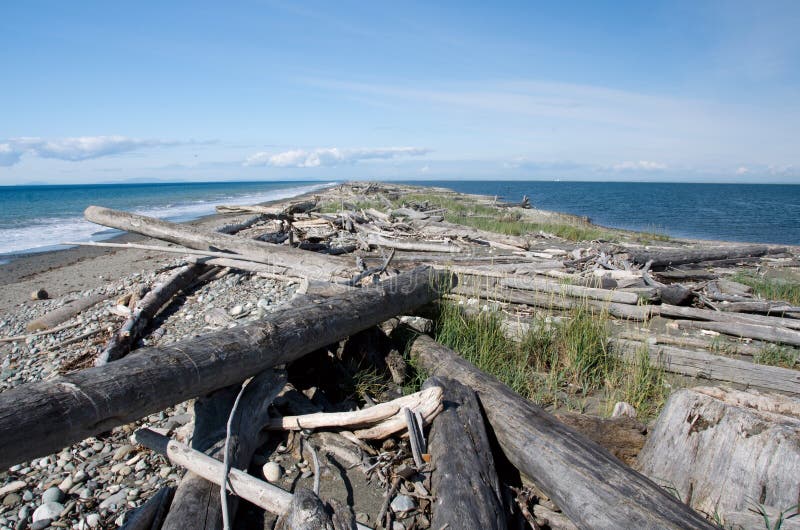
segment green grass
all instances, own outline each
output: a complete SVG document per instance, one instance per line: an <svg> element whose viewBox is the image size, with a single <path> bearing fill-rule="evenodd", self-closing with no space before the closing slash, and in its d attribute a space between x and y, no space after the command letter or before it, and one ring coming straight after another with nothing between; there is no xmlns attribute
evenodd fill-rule
<svg viewBox="0 0 800 530"><path fill-rule="evenodd" d="M633 405L644 419L656 414L665 400L666 390L663 371L651 365L646 352L634 362L624 363L611 353L608 346L609 332L608 316L587 306L574 308L563 321L555 324L535 319L521 341L512 341L503 331L501 318L497 313L489 311L474 315L465 315L459 306L452 302L444 302L436 322L434 333L436 340L455 350L482 370L496 377L519 394L544 406L572 408L575 403L593 393L600 393L610 400L606 408L609 413L614 401L624 400Z"/></svg>
<svg viewBox="0 0 800 530"><path fill-rule="evenodd" d="M731 278L735 281L752 287L754 293L762 298L769 300L773 300L786 301L793 305L800 305L800 282L785 280L768 278L744 272L735 275Z"/></svg>
<svg viewBox="0 0 800 530"><path fill-rule="evenodd" d="M776 366L788 368L793 368L800 358L800 353L794 348L783 347L775 344L767 344L754 356L753 360L757 364Z"/></svg>

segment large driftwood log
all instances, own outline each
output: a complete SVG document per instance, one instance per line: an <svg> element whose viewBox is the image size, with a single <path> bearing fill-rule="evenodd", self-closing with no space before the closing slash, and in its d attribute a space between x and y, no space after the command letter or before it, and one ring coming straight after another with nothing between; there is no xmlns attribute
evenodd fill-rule
<svg viewBox="0 0 800 530"><path fill-rule="evenodd" d="M559 413L554 416L561 422L601 445L626 464L633 465L646 440L646 427L633 418L625 416L613 418L605 418L575 413Z"/></svg>
<svg viewBox="0 0 800 530"><path fill-rule="evenodd" d="M287 268L299 275L315 279L328 280L332 278L347 278L354 272L350 262L343 258L303 251L286 246L273 244L200 229L186 225L172 223L158 219L96 206L90 206L83 212L87 220L103 225L171 242L194 249L205 250L228 251L259 262Z"/></svg>
<svg viewBox="0 0 800 530"><path fill-rule="evenodd" d="M618 355L626 359L636 360L643 348L647 348L651 363L660 366L666 371L699 378L719 381L796 395L800 395L800 371L772 366L755 364L751 361L736 359L701 351L689 350L667 345L649 344L622 339L611 339L612 350Z"/></svg>
<svg viewBox="0 0 800 530"><path fill-rule="evenodd" d="M675 323L679 329L704 329L713 331L740 338L750 338L768 342L781 343L796 346L800 346L800 331L775 326L737 322L700 321L688 320L677 320Z"/></svg>
<svg viewBox="0 0 800 530"><path fill-rule="evenodd" d="M432 508L431 528L445 528L506 529L507 525L503 503L503 496L483 418L474 391L451 379L434 377L425 382L423 388L440 387L444 389L445 408L433 422L429 437L429 450L433 466L432 481L433 495L437 498Z"/></svg>
<svg viewBox="0 0 800 530"><path fill-rule="evenodd" d="M734 313L722 311L716 311L691 307L683 307L664 304L654 309L661 316L680 319L690 319L732 323L737 324L751 324L782 327L791 329L800 330L800 320L796 319L762 315Z"/></svg>
<svg viewBox="0 0 800 530"><path fill-rule="evenodd" d="M672 266L710 261L725 260L763 256L769 254L781 253L786 251L786 247L752 246L727 246L723 247L700 249L683 249L656 251L635 251L629 252L630 258L634 263L642 266L650 262L653 270L666 268Z"/></svg>
<svg viewBox="0 0 800 530"><path fill-rule="evenodd" d="M693 389L682 389L672 394L657 421L639 458L641 470L658 482L669 485L687 502L697 509L710 515L718 513L725 519L726 512L743 511L761 504L784 510L797 504L800 493L800 443L800 415L796 413L800 406L796 400L782 396L697 387ZM784 410L787 414L778 414L775 410ZM794 407L795 415L788 413Z"/></svg>
<svg viewBox="0 0 800 530"><path fill-rule="evenodd" d="M652 528L675 529L679 528L710 529L714 526L647 478L626 466L599 445L566 426L534 404L516 394L510 389L429 337L421 335L412 343L411 353L429 374L451 377L476 390L486 415L503 450L510 462L532 479L568 516L579 528Z"/></svg>
<svg viewBox="0 0 800 530"><path fill-rule="evenodd" d="M50 329L68 320L83 311L109 298L111 295L103 293L93 295L79 298L64 305L30 322L26 326L26 330L30 332Z"/></svg>
<svg viewBox="0 0 800 530"><path fill-rule="evenodd" d="M499 284L505 287L580 298L585 298L610 302L635 305L639 302L639 296L635 293L567 284L535 278L505 278L500 280Z"/></svg>
<svg viewBox="0 0 800 530"><path fill-rule="evenodd" d="M391 278L374 287L358 289L302 307L277 311L254 323L205 335L162 347L141 348L134 354L102 367L91 368L49 380L25 385L0 393L0 469L34 457L49 454L67 445L191 398L238 382L265 369L295 360L306 354L399 314L407 313L435 299L444 276L426 268L420 268Z"/></svg>
<svg viewBox="0 0 800 530"><path fill-rule="evenodd" d="M462 253L462 248L456 245L450 243L414 240L389 238L377 233L367 233L367 241L370 246L390 248L400 250L426 252Z"/></svg>
<svg viewBox="0 0 800 530"><path fill-rule="evenodd" d="M206 270L203 265L191 264L177 268L162 281L157 283L136 305L131 315L109 340L104 349L95 360L95 366L101 366L109 362L117 360L127 355L137 340L160 310L174 295L192 284L199 274Z"/></svg>
<svg viewBox="0 0 800 530"><path fill-rule="evenodd" d="M333 523L326 510L325 506L319 497L312 491L306 488L300 488L293 496L291 503L286 513L282 515L275 526L275 530L333 530Z"/></svg>
<svg viewBox="0 0 800 530"><path fill-rule="evenodd" d="M257 376L246 385L232 420L228 457L231 467L246 470L258 444L258 434L269 419L268 409L274 398L283 388L286 381L285 373L268 369ZM222 529L220 487L191 472L185 475L179 484L162 530L205 529ZM226 429L232 407L242 385L232 385L195 400L195 424L191 447L219 460L223 460L226 440ZM233 495L228 502L232 520L235 516L237 504Z"/></svg>
<svg viewBox="0 0 800 530"><path fill-rule="evenodd" d="M532 245L532 241L528 238L520 236L505 235L497 233L447 222L434 222L426 221L411 223L423 234L429 236L452 237L459 237L483 240L489 242L495 242L505 245L524 250L529 249Z"/></svg>
<svg viewBox="0 0 800 530"><path fill-rule="evenodd" d="M160 529L168 512L176 488L173 486L164 486L154 495L138 508L126 514L126 521L120 530L156 530Z"/></svg>

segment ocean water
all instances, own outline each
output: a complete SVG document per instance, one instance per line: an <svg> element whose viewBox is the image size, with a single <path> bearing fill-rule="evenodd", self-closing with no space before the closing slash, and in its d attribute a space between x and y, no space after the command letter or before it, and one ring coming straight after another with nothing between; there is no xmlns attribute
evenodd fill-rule
<svg viewBox="0 0 800 530"><path fill-rule="evenodd" d="M253 204L290 197L323 187L331 183L294 182L242 182L90 185L34 186L0 186L0 264L19 254L67 248L58 244L67 241L82 241L106 239L120 233L85 221L81 214L88 205L97 205L134 212L173 221L184 221L214 213L216 204Z"/></svg>
<svg viewBox="0 0 800 530"><path fill-rule="evenodd" d="M519 201L525 195L529 196L531 205L537 208L589 217L596 224L617 228L664 233L670 236L703 239L800 245L800 185L715 184L673 183L515 181L409 181L408 183L440 186L466 193L497 195L511 201Z"/></svg>

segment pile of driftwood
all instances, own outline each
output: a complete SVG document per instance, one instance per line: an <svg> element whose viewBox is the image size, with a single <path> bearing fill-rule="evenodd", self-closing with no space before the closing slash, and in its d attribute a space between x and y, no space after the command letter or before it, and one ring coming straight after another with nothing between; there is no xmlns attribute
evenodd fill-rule
<svg viewBox="0 0 800 530"><path fill-rule="evenodd" d="M558 313L584 303L627 323L667 318L671 329L703 331L800 347L800 308L755 299L746 288L706 268L769 258L796 260L788 249L765 246L653 249L602 242L572 243L541 234L506 236L444 221L442 207L413 201L397 206L405 189L374 184L344 186L327 194L324 200L306 200L283 207L225 206L219 211L249 216L215 232L93 206L84 213L88 220L172 244L99 244L182 253L186 261L158 285L127 300L127 320L109 340L93 367L0 393L1 466L7 467L197 397L191 447L149 430L138 431L135 440L189 471L174 493L166 489L129 517L128 528L219 528L235 520L238 497L280 516L281 528L359 528L350 506L321 500L318 487L292 494L245 472L266 431L293 432L288 442L320 471L317 452L330 450L322 434L335 435L359 450L358 464L386 491L385 502L370 524L388 528L398 516L416 513L405 528L506 528L518 520L537 528L710 528L714 526L656 483L624 463L618 440L602 445L603 430L632 431L624 418L602 422L547 414L418 329L412 336L397 317L412 314L442 296L496 300L517 326L526 325L514 308L536 308ZM303 282L303 292L281 309L252 324L207 334L163 347L136 347L155 316L174 295L229 268ZM273 414L295 371L313 371L320 354L343 361L347 342L358 358L402 386L409 370L399 353L404 347L430 377L420 392L358 409L340 410L333 403L314 413L296 403L280 418ZM613 339L613 349L625 358L646 344L654 361L671 371L800 396L800 371L752 363L755 347L743 344L735 357L715 355L704 338L645 335L633 326ZM65 315L50 315L48 321L32 324L31 331L59 325ZM400 495L417 499L416 509L392 503ZM383 203L385 208L357 208L363 198ZM339 205L334 214L319 211L326 202Z"/></svg>

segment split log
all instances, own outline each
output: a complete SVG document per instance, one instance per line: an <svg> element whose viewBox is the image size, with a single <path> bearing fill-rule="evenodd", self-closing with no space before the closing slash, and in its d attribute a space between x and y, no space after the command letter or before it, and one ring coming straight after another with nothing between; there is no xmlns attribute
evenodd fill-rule
<svg viewBox="0 0 800 530"><path fill-rule="evenodd" d="M694 308L695 307L683 307L663 304L654 309L659 314L664 317L733 323L734 324L753 324L765 326L771 326L782 327L796 330L800 330L800 320L791 318L786 318L761 315L732 313L728 312Z"/></svg>
<svg viewBox="0 0 800 530"><path fill-rule="evenodd" d="M797 504L800 488L798 481L800 470L800 417L761 410L757 402L774 401L773 411L783 408L780 402L797 407L797 401L783 396L752 393L754 404L741 392L699 387L679 390L672 394L659 417L639 458L641 471L673 489L687 502L697 509L710 515L717 513L725 517L726 512L743 511L757 504L768 505L782 510ZM733 394L733 400L728 399L728 393Z"/></svg>
<svg viewBox="0 0 800 530"><path fill-rule="evenodd" d="M433 494L437 498L432 507L431 528L443 528L506 529L507 525L503 503L503 496L482 414L474 391L453 380L434 377L424 383L423 388L444 388L445 409L433 422L430 432L428 445L433 467L431 478Z"/></svg>
<svg viewBox="0 0 800 530"><path fill-rule="evenodd" d="M486 416L507 458L523 473L533 479L579 528L678 528L711 529L711 524L649 479L626 466L599 445L561 423L538 406L518 395L494 378L484 373L449 349L422 335L411 344L411 354L429 374L450 377L477 391Z"/></svg>
<svg viewBox="0 0 800 530"><path fill-rule="evenodd" d="M220 486L224 469L223 463L187 446L148 429L141 429L135 432L134 437L137 443L165 456L173 463L185 468L202 477L206 480ZM271 513L279 515L284 514L289 508L293 499L292 494L278 487L258 479L240 470L232 468L228 476L228 491ZM365 525L357 524L358 530L370 530Z"/></svg>
<svg viewBox="0 0 800 530"><path fill-rule="evenodd" d="M45 381L28 384L0 393L0 465L3 469L34 457L50 454L67 445L162 410L172 405L238 382L267 368L293 361L309 353L397 315L409 312L434 300L446 276L426 268L419 268L386 280L374 287L358 289L328 299L316 304L276 311L251 324L215 332L162 347L139 348L135 354L101 367L94 367Z"/></svg>
<svg viewBox="0 0 800 530"><path fill-rule="evenodd" d="M206 270L203 265L191 264L177 268L162 281L157 283L144 297L139 300L131 315L109 340L104 349L95 360L95 366L101 366L121 358L127 355L137 340L163 306L172 299L174 295L192 284L199 274Z"/></svg>
<svg viewBox="0 0 800 530"><path fill-rule="evenodd" d="M728 246L723 247L700 249L678 249L666 251L628 251L630 258L635 264L642 266L651 261L651 269L662 269L672 266L722 260L735 260L741 258L759 257L766 255L786 252L786 247L754 246Z"/></svg>
<svg viewBox="0 0 800 530"><path fill-rule="evenodd" d="M231 423L228 459L231 467L247 469L257 446L259 432L269 420L268 408L277 394L282 390L286 380L285 372L268 369L251 380L244 389ZM219 487L190 471L180 481L162 530L205 529L221 529L223 521ZM224 460L227 424L232 407L242 386L237 384L219 390L196 400L194 406L195 424L191 447L220 461ZM232 520L235 516L237 505L234 497L228 505Z"/></svg>
<svg viewBox="0 0 800 530"><path fill-rule="evenodd" d="M79 298L73 301L69 302L58 308L49 312L42 316L30 322L26 326L26 330L31 332L50 329L68 320L83 311L109 298L110 294L101 293L93 295Z"/></svg>
<svg viewBox="0 0 800 530"><path fill-rule="evenodd" d="M563 295L567 296L612 302L624 304L636 305L639 301L638 295L634 293L589 287L585 287L544 280L529 278L505 278L500 281L500 285L505 287L542 292L546 293Z"/></svg>
<svg viewBox="0 0 800 530"><path fill-rule="evenodd" d="M342 278L349 277L353 271L349 261L343 258L308 252L281 245L277 245L204 230L186 225L172 223L158 219L96 206L90 206L83 212L87 220L106 226L172 242L187 247L202 250L226 251L241 255L247 259L271 265L286 267L299 275L317 279L328 280L334 277Z"/></svg>
<svg viewBox="0 0 800 530"><path fill-rule="evenodd" d="M800 371L772 366L755 364L751 362L699 351L688 350L664 345L643 345L642 343L623 339L611 339L613 352L625 359L636 360L642 349L646 347L652 363L670 372L688 376L731 383L773 391L778 391L794 395L800 395Z"/></svg>
<svg viewBox="0 0 800 530"><path fill-rule="evenodd" d="M794 346L800 346L800 331L780 327L740 322L720 322L708 321L704 322L689 320L677 320L673 322L680 329L704 329L713 331L740 338L750 338L768 342L772 342L786 344Z"/></svg>

